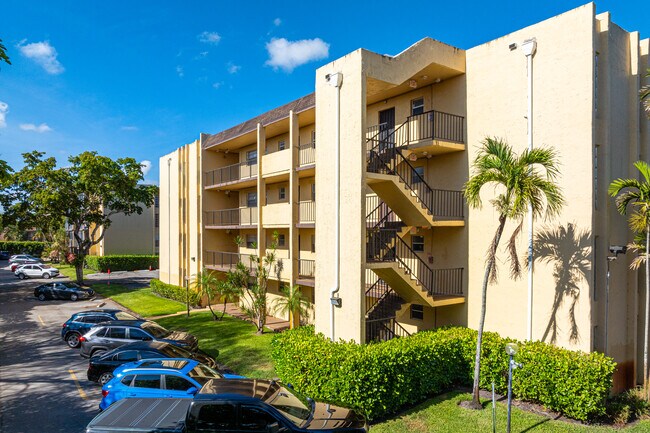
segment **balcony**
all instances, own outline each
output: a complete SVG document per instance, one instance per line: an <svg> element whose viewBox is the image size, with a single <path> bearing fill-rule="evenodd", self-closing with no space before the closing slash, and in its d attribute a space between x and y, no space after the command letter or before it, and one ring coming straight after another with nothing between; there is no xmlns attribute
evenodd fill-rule
<svg viewBox="0 0 650 433"><path fill-rule="evenodd" d="M204 227L208 229L230 229L249 228L257 225L258 220L257 216L258 212L258 207L247 207L245 208L241 208L205 211L204 212Z"/></svg>
<svg viewBox="0 0 650 433"><path fill-rule="evenodd" d="M314 228L315 224L315 202L311 200L307 201L303 201L299 202L299 218L297 226L299 228Z"/></svg>
<svg viewBox="0 0 650 433"><path fill-rule="evenodd" d="M313 287L315 286L315 260L298 259L298 276L297 283L301 285Z"/></svg>
<svg viewBox="0 0 650 433"><path fill-rule="evenodd" d="M239 189L249 187L256 184L257 172L257 159L251 159L251 160L205 172L204 175L204 189L220 189L226 187L228 189Z"/></svg>
<svg viewBox="0 0 650 433"><path fill-rule="evenodd" d="M235 269L237 265L240 261L251 269L253 268L249 254L243 254L231 252L213 251L205 250L203 259L204 266L209 269L226 272Z"/></svg>
<svg viewBox="0 0 650 433"><path fill-rule="evenodd" d="M315 164L315 141L300 145L299 148L299 166L301 169L304 167Z"/></svg>
<svg viewBox="0 0 650 433"><path fill-rule="evenodd" d="M277 151L266 154L262 156L262 176L267 179L272 178L278 178L275 180L281 180L288 179L288 175L291 169L291 153L289 148Z"/></svg>
<svg viewBox="0 0 650 433"><path fill-rule="evenodd" d="M291 205L287 202L282 203L274 203L263 206L263 221L264 227L289 227L291 224Z"/></svg>

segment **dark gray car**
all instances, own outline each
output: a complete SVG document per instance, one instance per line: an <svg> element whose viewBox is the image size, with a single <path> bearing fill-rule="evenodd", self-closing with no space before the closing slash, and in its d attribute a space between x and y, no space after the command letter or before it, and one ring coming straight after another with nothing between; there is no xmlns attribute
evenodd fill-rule
<svg viewBox="0 0 650 433"><path fill-rule="evenodd" d="M86 359L101 352L111 350L126 344L141 341L157 341L170 343L183 348L192 352L198 350L198 341L196 337L188 333L176 331L169 331L154 322L148 321L134 321L118 320L99 324L95 326L83 336L79 338L81 350L80 355Z"/></svg>

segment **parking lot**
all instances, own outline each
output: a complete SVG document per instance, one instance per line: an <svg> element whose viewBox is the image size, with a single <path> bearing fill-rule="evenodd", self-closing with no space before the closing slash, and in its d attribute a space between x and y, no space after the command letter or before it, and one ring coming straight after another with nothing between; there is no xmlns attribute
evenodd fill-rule
<svg viewBox="0 0 650 433"><path fill-rule="evenodd" d="M70 349L60 338L61 324L75 312L96 307L100 301L38 301L33 295L33 289L46 281L39 279L18 280L9 270L5 268L7 261L0 261L0 333L0 432L23 433L74 433L83 432L86 425L98 412L98 406L101 396L101 387L85 379L88 361L80 357L78 350ZM116 307L114 303L107 301L105 307Z"/></svg>

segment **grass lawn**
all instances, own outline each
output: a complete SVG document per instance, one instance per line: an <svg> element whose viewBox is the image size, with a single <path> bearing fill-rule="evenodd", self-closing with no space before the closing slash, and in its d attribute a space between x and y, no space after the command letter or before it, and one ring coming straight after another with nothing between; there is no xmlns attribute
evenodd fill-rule
<svg viewBox="0 0 650 433"><path fill-rule="evenodd" d="M64 263L60 263L56 264L50 264L59 270L61 275L64 275L72 280L76 280L76 274L75 267L71 265ZM83 268L83 274L86 275L97 272L91 269Z"/></svg>
<svg viewBox="0 0 650 433"><path fill-rule="evenodd" d="M255 328L253 324L226 315L222 321L212 321L212 315L208 312L193 313L189 319L184 315L158 319L158 323L169 329L185 330L196 336L199 340L199 347L210 355L215 354L215 349L219 351L217 362L226 365L237 373L248 377L259 378L271 378L275 377L270 344L273 335L272 331L260 336L255 335Z"/></svg>
<svg viewBox="0 0 650 433"><path fill-rule="evenodd" d="M484 403L485 409L481 411L475 411L462 408L457 404L463 400L471 400L471 394L459 392L452 392L434 398L390 420L372 426L371 431L377 433L407 432L411 433L438 432L453 433L492 432L492 417L491 402ZM650 432L650 421L643 421L625 429L609 427L586 426L567 422L551 420L513 407L511 424L513 433L527 432L540 433L586 433L590 432L599 433L612 433L616 432L633 433ZM506 427L506 416L507 411L505 403L497 403L497 432L504 432Z"/></svg>
<svg viewBox="0 0 650 433"><path fill-rule="evenodd" d="M105 285L107 284L93 284L92 288L101 295L112 299L116 302L144 317L156 316L176 313L185 310L185 304L172 300L160 297L152 293L149 287L133 289L117 284Z"/></svg>

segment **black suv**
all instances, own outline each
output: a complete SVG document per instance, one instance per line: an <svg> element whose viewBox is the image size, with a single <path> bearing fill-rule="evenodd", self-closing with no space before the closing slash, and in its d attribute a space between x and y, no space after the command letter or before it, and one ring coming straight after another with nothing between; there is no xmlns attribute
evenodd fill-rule
<svg viewBox="0 0 650 433"><path fill-rule="evenodd" d="M170 331L151 321L128 321L118 320L116 321L106 322L95 326L87 333L79 338L81 345L81 356L87 358L98 354L99 352L111 350L126 344L141 341L159 341L173 344L188 350L194 353L198 348L198 341L196 337L186 332L174 331Z"/></svg>

